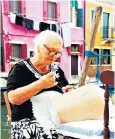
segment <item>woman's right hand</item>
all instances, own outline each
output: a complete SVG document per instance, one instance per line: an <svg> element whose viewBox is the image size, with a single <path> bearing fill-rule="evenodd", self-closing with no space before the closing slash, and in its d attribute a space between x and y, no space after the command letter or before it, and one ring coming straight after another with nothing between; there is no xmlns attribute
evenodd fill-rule
<svg viewBox="0 0 115 139"><path fill-rule="evenodd" d="M50 88L56 85L57 83L55 80L55 73L51 72L49 73L48 74L43 76L39 81L42 83L43 89Z"/></svg>

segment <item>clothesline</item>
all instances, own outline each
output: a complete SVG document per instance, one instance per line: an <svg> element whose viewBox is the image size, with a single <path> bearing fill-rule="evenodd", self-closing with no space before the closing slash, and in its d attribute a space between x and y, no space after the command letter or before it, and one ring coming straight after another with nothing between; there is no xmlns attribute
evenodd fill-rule
<svg viewBox="0 0 115 139"><path fill-rule="evenodd" d="M29 30L33 30L42 31L47 29L47 28L53 31L57 32L57 29L55 28L59 27L54 24L50 24L43 22L37 21L30 19L27 18L19 15L18 14L10 13L10 19L11 23L16 23L18 25L26 27L25 28ZM40 25L43 29L44 30L40 30Z"/></svg>
<svg viewBox="0 0 115 139"><path fill-rule="evenodd" d="M29 18L30 17L35 18L30 20L37 21L37 18L39 22L43 22L51 24L56 24L60 25L68 23L73 23L71 22L63 22L59 23L58 21L55 21L57 20L59 19L55 18L56 20L52 20L50 19L52 18L47 18L47 20L44 20L45 17L43 16L37 16L39 15L35 16L33 14L25 15L17 13L15 13L9 12L12 14L20 16L24 18Z"/></svg>
<svg viewBox="0 0 115 139"><path fill-rule="evenodd" d="M43 21L43 22L26 18L26 17L21 16L18 14L10 13L10 19L11 23L17 24L17 25L25 27L27 30L33 30L40 31L40 32L48 29L49 30L54 31L58 33L62 36L63 36L64 46L64 47L68 47L71 46L71 28L70 23L60 24L48 24L47 22Z"/></svg>

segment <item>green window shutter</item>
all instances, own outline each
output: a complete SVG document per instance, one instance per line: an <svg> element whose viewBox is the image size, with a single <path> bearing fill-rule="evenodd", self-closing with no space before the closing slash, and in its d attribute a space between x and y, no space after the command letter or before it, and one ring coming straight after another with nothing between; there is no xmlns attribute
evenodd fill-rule
<svg viewBox="0 0 115 139"><path fill-rule="evenodd" d="M78 4L77 0L70 0L70 5L73 7L78 8Z"/></svg>
<svg viewBox="0 0 115 139"><path fill-rule="evenodd" d="M78 2L75 0L75 4L74 4L76 9L78 9Z"/></svg>
<svg viewBox="0 0 115 139"><path fill-rule="evenodd" d="M82 27L83 25L83 9L77 9L77 27Z"/></svg>

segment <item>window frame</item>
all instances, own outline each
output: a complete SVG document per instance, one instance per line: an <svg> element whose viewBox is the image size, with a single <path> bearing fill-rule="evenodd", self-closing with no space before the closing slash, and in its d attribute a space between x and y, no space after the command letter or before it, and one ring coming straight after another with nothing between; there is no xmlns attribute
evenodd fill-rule
<svg viewBox="0 0 115 139"><path fill-rule="evenodd" d="M96 66L97 65L96 58L97 57L92 57L91 60L90 65L92 66ZM97 54L100 54L100 49L98 48L94 48L94 51L96 54L95 50L98 50ZM96 63L94 64L93 65L92 60L95 60ZM100 64L100 63L99 62L99 64Z"/></svg>
<svg viewBox="0 0 115 139"><path fill-rule="evenodd" d="M34 55L34 50L30 50L29 53L29 57L33 57ZM31 56L31 54L32 54L32 55Z"/></svg>
<svg viewBox="0 0 115 139"><path fill-rule="evenodd" d="M13 0L9 1L9 11L15 14L20 13L21 13L21 0L17 1L18 0L14 1L11 1ZM20 2L18 4L18 8L19 12L17 12L11 11L11 2ZM13 7L12 8L13 10Z"/></svg>
<svg viewBox="0 0 115 139"><path fill-rule="evenodd" d="M12 57L14 57L16 56L13 56L13 49L14 45L16 45L20 47L20 57L17 57L17 58L21 59L22 57L22 44L20 44L12 43L11 45L12 49L11 54Z"/></svg>
<svg viewBox="0 0 115 139"><path fill-rule="evenodd" d="M109 28L111 24L111 19L110 21L111 17L111 13L107 11L104 10L102 14L102 32L101 33L102 38L105 38L103 39L108 38L110 37L110 29ZM108 18L108 26L106 26L107 28L107 36L104 36L103 32L104 30L103 31L104 26L104 22L103 21L105 21L103 18L104 17L104 13L109 15Z"/></svg>
<svg viewBox="0 0 115 139"><path fill-rule="evenodd" d="M71 5L70 6L70 22L74 23L73 22L72 18L73 16L73 9Z"/></svg>
<svg viewBox="0 0 115 139"><path fill-rule="evenodd" d="M90 27L91 29L93 19L92 16L92 11L96 12L95 11L94 7L93 9L92 7L90 10ZM93 12L93 14L94 14L94 13Z"/></svg>
<svg viewBox="0 0 115 139"><path fill-rule="evenodd" d="M55 21L57 21L57 3L56 2L48 1L47 4L47 12L48 12L47 16L48 20ZM55 12L53 16L55 17L53 18L49 17L49 4L54 4L54 6L53 7Z"/></svg>
<svg viewBox="0 0 115 139"><path fill-rule="evenodd" d="M111 65L111 57L110 56L103 56L101 57L101 65ZM105 48L101 49L101 55L104 55L104 50L108 50L109 51L109 54L107 54L107 55L111 55L111 49L105 49ZM104 57L106 58L106 57L108 57L108 61L109 61L109 63L104 63ZM105 54L106 55L106 54Z"/></svg>
<svg viewBox="0 0 115 139"><path fill-rule="evenodd" d="M71 52L79 52L79 46L80 48L79 44L71 44Z"/></svg>
<svg viewBox="0 0 115 139"><path fill-rule="evenodd" d="M77 8L75 8L75 27L78 27L78 22L76 21L78 21L77 17L78 18Z"/></svg>

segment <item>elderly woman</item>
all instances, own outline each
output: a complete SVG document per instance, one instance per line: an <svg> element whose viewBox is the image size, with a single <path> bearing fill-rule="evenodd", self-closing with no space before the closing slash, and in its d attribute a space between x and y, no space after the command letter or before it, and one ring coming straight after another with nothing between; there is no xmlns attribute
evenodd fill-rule
<svg viewBox="0 0 115 139"><path fill-rule="evenodd" d="M58 65L54 64L57 58L61 56L62 46L62 40L60 36L56 33L48 30L42 32L38 35L36 37L34 41L35 47L35 55L31 58L18 62L20 63L15 64L9 73L7 85L8 93L9 100L12 105L12 115L11 119L12 121L11 126L12 124L11 131L11 138L14 139L35 139L42 138L46 139L55 138L55 139L60 137L60 133L59 135L52 127L56 127L56 123L55 122L53 126L53 121L48 120L47 114L49 117L47 110L48 110L50 105L47 105L50 103L46 99L42 99L43 97L40 98L39 96L42 92L47 91L53 91L61 93L68 89L71 89L71 86L68 86L68 82L62 70ZM35 114L36 100L40 101L39 102L39 107L38 105L39 109L41 107L38 114ZM48 124L46 123L50 122L48 129L44 123ZM36 119L36 115L41 118ZM59 120L57 117L57 122L58 124ZM34 98L38 96L38 98L36 99ZM43 116L46 115L45 117Z"/></svg>

